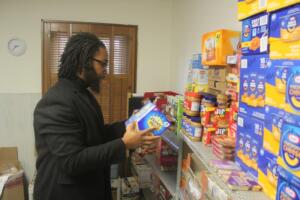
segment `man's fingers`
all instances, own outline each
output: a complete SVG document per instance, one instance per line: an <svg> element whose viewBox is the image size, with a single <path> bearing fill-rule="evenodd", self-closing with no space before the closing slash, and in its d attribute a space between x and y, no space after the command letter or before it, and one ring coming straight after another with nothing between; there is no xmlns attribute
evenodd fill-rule
<svg viewBox="0 0 300 200"><path fill-rule="evenodd" d="M141 131L142 136L143 135L147 135L152 134L152 132L156 129L154 128L151 128Z"/></svg>
<svg viewBox="0 0 300 200"><path fill-rule="evenodd" d="M134 120L134 122L128 125L126 129L130 131L135 131L136 129L136 123Z"/></svg>
<svg viewBox="0 0 300 200"><path fill-rule="evenodd" d="M143 141L146 142L147 141L154 142L159 140L160 138L160 136L147 136L147 135L143 137Z"/></svg>

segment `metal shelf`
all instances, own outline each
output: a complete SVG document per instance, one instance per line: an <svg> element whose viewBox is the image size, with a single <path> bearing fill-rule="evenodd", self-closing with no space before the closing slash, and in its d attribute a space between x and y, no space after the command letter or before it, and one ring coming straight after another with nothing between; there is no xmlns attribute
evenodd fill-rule
<svg viewBox="0 0 300 200"><path fill-rule="evenodd" d="M209 166L210 161L218 159L212 152L211 147L209 147L205 145L201 142L195 142L191 141L187 136L185 136L181 131L180 134L184 141L190 148L195 154L209 172L214 175L217 176L216 172ZM233 191L229 188L228 187L225 182L224 182L219 179L221 181L218 181L218 185L231 194L233 200L251 200L255 199L260 200L270 200L263 192L249 191Z"/></svg>
<svg viewBox="0 0 300 200"><path fill-rule="evenodd" d="M146 200L151 200L155 199L155 195L154 194L149 188L145 188L140 191L142 191L143 199Z"/></svg>
<svg viewBox="0 0 300 200"><path fill-rule="evenodd" d="M165 142L169 144L170 147L174 150L178 152L179 150L180 144L180 140L176 134L175 136L175 133L171 131L167 130L164 134L161 135L161 137Z"/></svg>
<svg viewBox="0 0 300 200"><path fill-rule="evenodd" d="M160 167L156 164L155 157L152 155L146 155L145 158L154 171L156 175L160 178L161 181L165 186L174 198L176 195L176 171L167 172L161 171Z"/></svg>

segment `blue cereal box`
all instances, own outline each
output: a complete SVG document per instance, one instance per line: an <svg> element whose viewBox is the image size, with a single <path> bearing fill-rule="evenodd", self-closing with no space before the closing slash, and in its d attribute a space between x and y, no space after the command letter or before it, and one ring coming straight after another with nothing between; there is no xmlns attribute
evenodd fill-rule
<svg viewBox="0 0 300 200"><path fill-rule="evenodd" d="M270 17L270 36L269 40L270 44L270 59L300 59L300 4L298 4L293 6L285 8L276 12L272 13Z"/></svg>
<svg viewBox="0 0 300 200"><path fill-rule="evenodd" d="M292 174L298 177L300 177L300 127L285 123L282 128L282 133L280 141L280 150L278 160L278 165L282 167L288 171Z"/></svg>
<svg viewBox="0 0 300 200"><path fill-rule="evenodd" d="M263 187L264 192L273 200L275 200L276 196L276 192L278 180L278 173L277 156L264 149L261 149L259 156L259 160L258 167L259 167L258 172L258 180L259 184Z"/></svg>
<svg viewBox="0 0 300 200"><path fill-rule="evenodd" d="M278 171L279 177L277 189L276 200L288 199L289 200L299 200L300 198L300 179L284 169L280 167L278 167Z"/></svg>
<svg viewBox="0 0 300 200"><path fill-rule="evenodd" d="M260 54L262 55L243 56L241 60L240 81L240 99L239 112L258 119L265 120L264 106L265 108L265 82L266 72L268 60L268 54Z"/></svg>
<svg viewBox="0 0 300 200"><path fill-rule="evenodd" d="M300 60L270 60L268 65L266 83L266 104L275 107L279 108L286 111L287 113L291 113L296 115L300 115Z"/></svg>
<svg viewBox="0 0 300 200"><path fill-rule="evenodd" d="M264 123L260 120L243 115L239 115L238 119L237 138L236 151L237 155L236 160L237 164L246 172L256 177L259 176L257 172L258 168L259 153L262 147L262 139L263 135Z"/></svg>
<svg viewBox="0 0 300 200"><path fill-rule="evenodd" d="M242 21L242 41L241 45L242 49L242 54L245 55L250 55L257 54L268 53L269 46L268 41L269 30L269 26L268 19L269 21L269 16L267 13L263 13L249 18Z"/></svg>
<svg viewBox="0 0 300 200"><path fill-rule="evenodd" d="M164 133L170 125L170 124L165 115L157 108L155 104L151 103L147 103L144 107L135 114L132 116L125 122L126 126L134 122L137 122L137 126L139 130L145 130L149 128L154 128L157 129L153 131L154 136L155 135L160 135Z"/></svg>

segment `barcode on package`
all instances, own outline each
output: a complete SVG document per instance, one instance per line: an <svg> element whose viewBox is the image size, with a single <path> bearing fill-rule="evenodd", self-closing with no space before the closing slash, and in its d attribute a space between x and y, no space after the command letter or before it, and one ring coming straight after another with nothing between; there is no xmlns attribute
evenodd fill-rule
<svg viewBox="0 0 300 200"><path fill-rule="evenodd" d="M263 36L260 41L260 52L266 52L268 49L268 36Z"/></svg>
<svg viewBox="0 0 300 200"><path fill-rule="evenodd" d="M244 127L244 119L240 117L238 117L238 126L243 127Z"/></svg>
<svg viewBox="0 0 300 200"><path fill-rule="evenodd" d="M247 68L247 59L242 59L241 62L241 68Z"/></svg>
<svg viewBox="0 0 300 200"><path fill-rule="evenodd" d="M267 0L259 0L259 9L262 9L266 7L267 5Z"/></svg>

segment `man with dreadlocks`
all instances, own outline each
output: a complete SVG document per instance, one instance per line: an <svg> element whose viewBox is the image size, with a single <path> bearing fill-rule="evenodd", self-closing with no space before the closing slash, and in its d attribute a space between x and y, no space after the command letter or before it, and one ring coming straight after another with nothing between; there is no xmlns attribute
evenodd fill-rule
<svg viewBox="0 0 300 200"><path fill-rule="evenodd" d="M143 131L137 131L134 124L125 129L124 122L116 123L105 126L101 109L96 100L87 88L89 88L99 94L101 80L106 77L107 55L105 45L95 35L88 33L81 33L71 37L68 42L61 57L61 62L58 75L59 79L57 83L44 95L37 105L34 114L34 128L37 154L38 154L36 163L37 173L34 189L34 200L112 200L110 184L110 165L125 160L126 148L131 149L143 146L151 145L157 141L158 137L151 135L151 129Z"/></svg>

